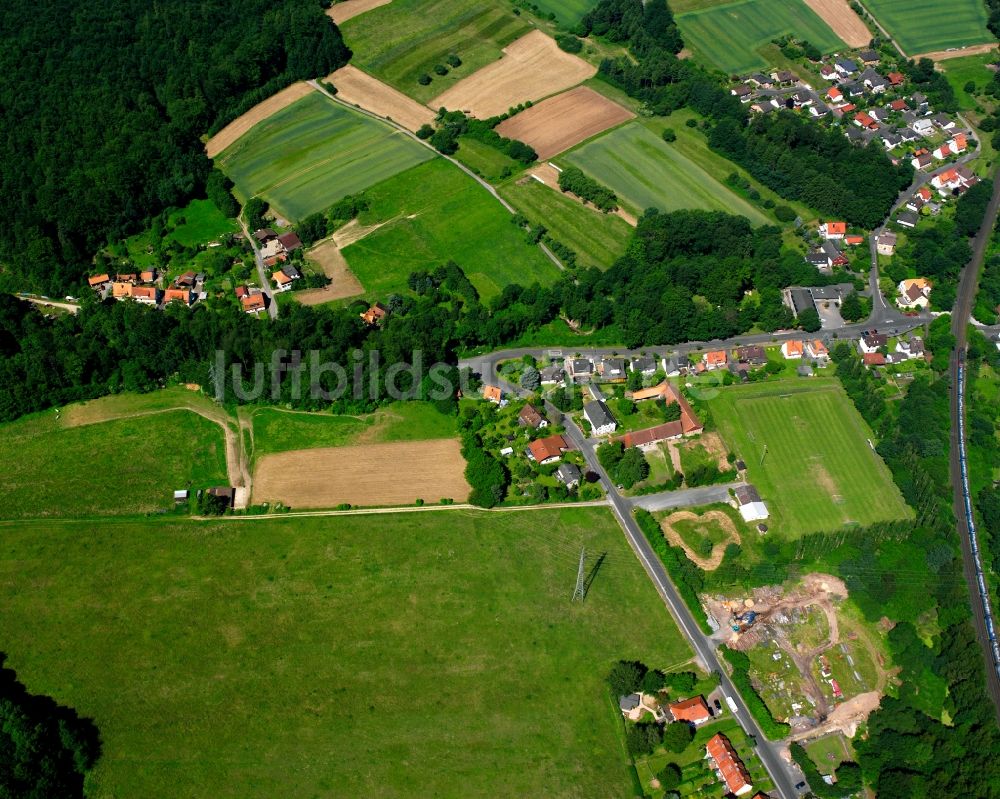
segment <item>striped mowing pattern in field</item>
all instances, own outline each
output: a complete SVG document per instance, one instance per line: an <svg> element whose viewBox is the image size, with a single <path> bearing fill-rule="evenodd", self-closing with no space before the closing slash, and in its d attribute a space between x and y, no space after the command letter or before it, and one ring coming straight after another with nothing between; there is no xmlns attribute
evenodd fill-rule
<svg viewBox="0 0 1000 799"><path fill-rule="evenodd" d="M986 27L987 15L984 0L897 0L867 0L866 7L896 40L906 53L911 56L921 53L992 41L994 38Z"/></svg>
<svg viewBox="0 0 1000 799"><path fill-rule="evenodd" d="M223 153L216 161L233 181L241 198L260 195L290 220L298 220L312 213L324 210L345 195L358 192L433 157L430 151L389 125L372 119L336 104L319 93L312 93L258 125Z"/></svg>
<svg viewBox="0 0 1000 799"><path fill-rule="evenodd" d="M506 2L475 0L396 0L388 4L351 20L342 27L345 40L354 52L354 64L422 102L426 102L482 67L500 58L503 47L531 30L532 26L521 17L514 15ZM460 67L450 69L448 76L439 76L433 71L436 65L444 65L449 54L456 54L463 61ZM421 86L417 80L423 73L433 78L428 86Z"/></svg>
<svg viewBox="0 0 1000 799"><path fill-rule="evenodd" d="M562 159L578 167L596 180L614 190L630 209L639 213L649 207L670 211L686 208L721 210L748 217L753 224L765 224L768 220L762 213L699 166L688 159L638 122L632 122L591 141L572 151Z"/></svg>
<svg viewBox="0 0 1000 799"><path fill-rule="evenodd" d="M831 52L843 46L842 42L826 24L800 0L783 0L779 3L768 0L743 0L743 1L682 14L677 19L685 43L695 54L712 65L731 73L737 73L765 67L768 63L757 51L779 35L792 33L799 39L807 40L824 52Z"/></svg>
<svg viewBox="0 0 1000 799"><path fill-rule="evenodd" d="M866 525L885 520L905 518L910 514L886 466L868 444L873 435L836 381L815 377L808 382L785 381L720 389L719 396L709 401L712 415L729 447L748 465L748 479L757 487L772 513L772 530L791 537L822 530L834 530L852 523Z"/></svg>

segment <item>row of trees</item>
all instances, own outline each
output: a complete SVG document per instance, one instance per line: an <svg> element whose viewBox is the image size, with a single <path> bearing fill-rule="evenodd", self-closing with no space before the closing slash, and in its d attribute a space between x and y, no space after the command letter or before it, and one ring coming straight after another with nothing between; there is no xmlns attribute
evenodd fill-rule
<svg viewBox="0 0 1000 799"><path fill-rule="evenodd" d="M504 115L482 120L467 116L461 111L451 111L441 108L435 119L436 127L428 124L423 125L417 132L417 136L428 141L441 153L449 155L457 151L460 137L466 137L480 142L500 151L509 157L525 165L529 165L537 160L537 153L531 146L521 141L501 136L494 128L509 115Z"/></svg>
<svg viewBox="0 0 1000 799"><path fill-rule="evenodd" d="M93 0L82 13L79 6L59 0L47 4L4 3L0 15L6 45L0 53L0 70L5 77L0 92L0 213L5 223L0 229L0 287L59 295L81 283L94 253L110 240L117 240L142 229L164 208L181 206L204 193L212 167L200 138L293 81L327 73L347 63L350 56L337 28L314 0L248 0L237 5L221 0L192 3L181 0ZM233 209L212 184L212 195L229 214Z"/></svg>
<svg viewBox="0 0 1000 799"><path fill-rule="evenodd" d="M563 169L558 178L559 188L564 192L570 192L578 196L587 203L591 203L598 209L607 213L618 209L618 199L614 192L588 176L577 167L570 166Z"/></svg>

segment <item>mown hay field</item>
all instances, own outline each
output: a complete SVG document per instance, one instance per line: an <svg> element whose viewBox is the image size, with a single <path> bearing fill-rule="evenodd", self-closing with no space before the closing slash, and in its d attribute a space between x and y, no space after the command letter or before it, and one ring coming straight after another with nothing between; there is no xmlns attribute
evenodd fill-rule
<svg viewBox="0 0 1000 799"><path fill-rule="evenodd" d="M4 526L0 565L0 639L10 667L32 692L49 695L96 721L103 753L88 781L87 796L242 799L253 796L479 799L530 795L562 799L632 795L616 710L609 699L605 676L617 659L640 659L654 668L678 667L692 655L607 509L576 508L503 513L459 510L333 518L117 521L112 523L22 523ZM581 547L602 563L584 603L570 603Z"/></svg>
<svg viewBox="0 0 1000 799"><path fill-rule="evenodd" d="M294 221L327 208L340 198L360 191L433 157L434 153L392 126L341 106L318 92L313 92L258 124L216 159L217 163L235 183L237 193L241 200L260 195L288 219Z"/></svg>
<svg viewBox="0 0 1000 799"><path fill-rule="evenodd" d="M351 19L341 27L344 39L354 52L353 64L386 82L418 101L426 102L483 67L499 59L505 46L533 29L527 20L514 14L509 3L498 0L395 0L388 4ZM463 63L443 77L435 73L434 66L447 64L447 55L456 54ZM422 85L417 80L422 74L432 77L430 84Z"/></svg>
<svg viewBox="0 0 1000 799"><path fill-rule="evenodd" d="M730 73L738 73L766 67L767 63L758 50L781 34L794 34L797 38L807 40L824 52L833 52L844 45L835 33L801 0L787 0L777 3L766 0L741 0L734 3L709 7L679 15L677 19L685 44L695 55L713 66Z"/></svg>
<svg viewBox="0 0 1000 799"><path fill-rule="evenodd" d="M994 38L985 25L988 18L986 4L980 0L949 0L945 3L938 0L868 0L865 5L911 57L921 53L993 41Z"/></svg>
<svg viewBox="0 0 1000 799"><path fill-rule="evenodd" d="M689 207L725 211L748 217L755 225L768 222L766 216L746 200L736 194L707 171L635 120L586 143L562 156L557 160L577 166L594 179L614 190L630 211L639 214L647 208L654 207L667 212Z"/></svg>

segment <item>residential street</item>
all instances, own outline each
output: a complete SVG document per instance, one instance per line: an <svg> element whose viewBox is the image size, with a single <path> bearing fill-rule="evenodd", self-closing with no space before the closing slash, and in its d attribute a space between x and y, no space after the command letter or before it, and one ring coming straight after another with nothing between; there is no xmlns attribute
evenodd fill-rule
<svg viewBox="0 0 1000 799"><path fill-rule="evenodd" d="M267 298L267 311L269 316L272 320L277 318L278 314L277 302L275 300L274 295L257 241L253 235L253 232L248 230L247 226L241 216L238 220L245 235L253 250L259 279L262 292Z"/></svg>

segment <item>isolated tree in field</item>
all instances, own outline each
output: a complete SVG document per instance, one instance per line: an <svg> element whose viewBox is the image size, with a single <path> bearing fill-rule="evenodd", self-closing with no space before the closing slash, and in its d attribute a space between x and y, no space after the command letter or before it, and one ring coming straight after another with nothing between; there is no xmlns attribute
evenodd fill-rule
<svg viewBox="0 0 1000 799"><path fill-rule="evenodd" d="M632 694L639 690L647 670L646 666L638 661L629 661L621 660L614 665L607 679L613 693L616 697Z"/></svg>
<svg viewBox="0 0 1000 799"><path fill-rule="evenodd" d="M662 134L662 137L665 142L670 143L675 142L677 137L675 132L673 128L665 128Z"/></svg>
<svg viewBox="0 0 1000 799"><path fill-rule="evenodd" d="M452 68L456 68L461 66L462 62L460 58L457 54L452 53L447 56L446 61Z"/></svg>
<svg viewBox="0 0 1000 799"><path fill-rule="evenodd" d="M808 308L800 313L797 320L799 328L807 332L813 332L818 331L821 327L821 323L818 311L814 308Z"/></svg>
<svg viewBox="0 0 1000 799"><path fill-rule="evenodd" d="M663 737L663 743L667 750L678 753L684 751L690 743L694 735L694 731L692 727L685 723L679 722L675 722L665 726Z"/></svg>
<svg viewBox="0 0 1000 799"><path fill-rule="evenodd" d="M529 365L525 369L521 376L520 385L524 388L530 391L537 391L541 384L541 378L538 369Z"/></svg>
<svg viewBox="0 0 1000 799"><path fill-rule="evenodd" d="M682 774L679 765L672 763L668 763L657 776L661 789L671 791L679 786Z"/></svg>

